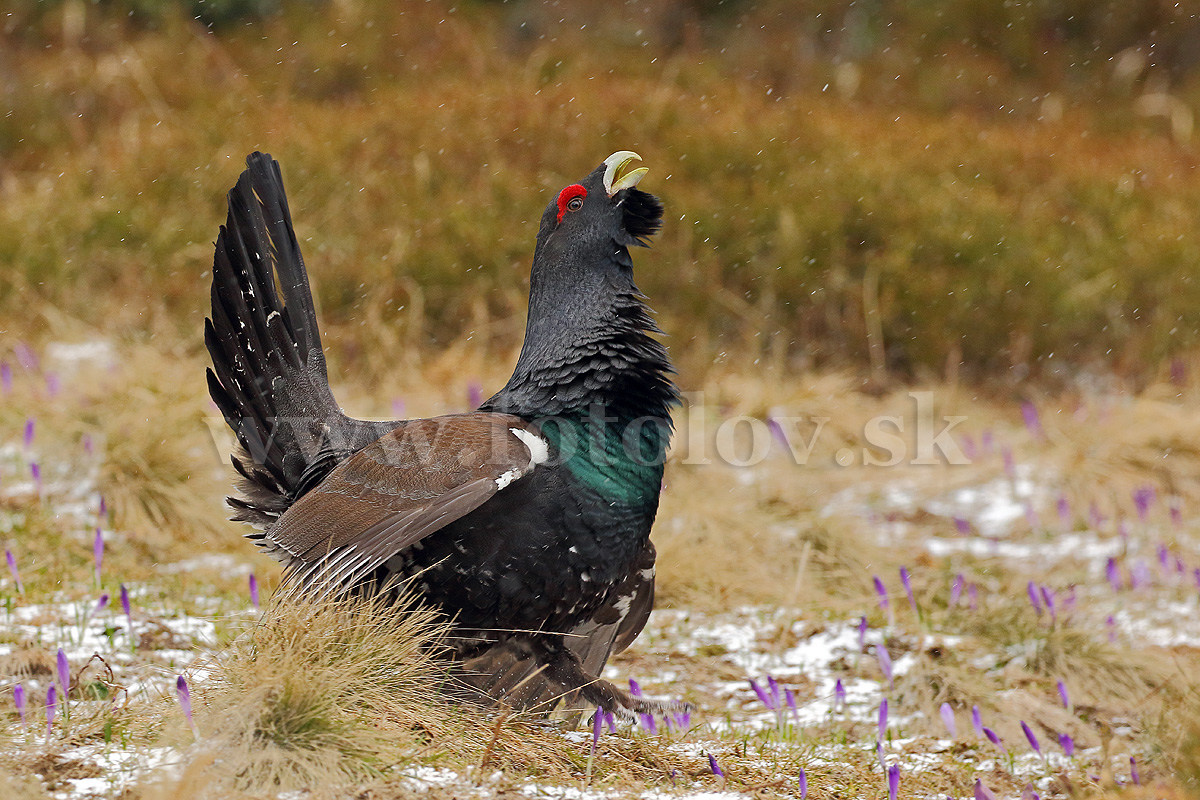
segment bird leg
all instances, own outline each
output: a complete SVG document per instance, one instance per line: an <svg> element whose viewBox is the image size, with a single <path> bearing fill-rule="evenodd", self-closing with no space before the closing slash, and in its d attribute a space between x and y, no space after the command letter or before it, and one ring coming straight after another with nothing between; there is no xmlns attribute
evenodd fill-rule
<svg viewBox="0 0 1200 800"><path fill-rule="evenodd" d="M546 678L566 689L576 691L585 701L631 721L636 721L640 714L660 716L693 711L691 704L678 700L658 700L634 696L618 688L610 682L586 673L575 654L563 646L551 644L541 639L543 662L546 666Z"/></svg>

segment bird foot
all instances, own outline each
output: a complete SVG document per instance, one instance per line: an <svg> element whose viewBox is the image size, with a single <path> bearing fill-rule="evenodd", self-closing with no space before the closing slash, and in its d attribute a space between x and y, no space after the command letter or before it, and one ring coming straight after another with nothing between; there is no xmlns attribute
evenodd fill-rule
<svg viewBox="0 0 1200 800"><path fill-rule="evenodd" d="M622 710L635 719L637 715L646 714L664 718L679 714L691 714L695 710L693 704L680 700L660 700L629 696L631 706Z"/></svg>
<svg viewBox="0 0 1200 800"><path fill-rule="evenodd" d="M695 709L691 704L681 700L661 700L632 695L603 680L597 680L581 689L583 698L626 722L637 723L643 714L666 719L679 714L691 714Z"/></svg>

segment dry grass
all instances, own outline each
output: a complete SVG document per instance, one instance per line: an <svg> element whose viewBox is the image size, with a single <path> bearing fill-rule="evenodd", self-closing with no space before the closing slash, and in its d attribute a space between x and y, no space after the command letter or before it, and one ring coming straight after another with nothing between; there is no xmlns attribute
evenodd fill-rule
<svg viewBox="0 0 1200 800"><path fill-rule="evenodd" d="M432 616L406 600L390 609L383 600L375 599L337 605L292 604L267 610L265 618L204 667L209 675L199 683L195 719L200 741L189 750L189 784L199 780L207 796L216 797L233 790L258 793L321 787L338 788L378 779L389 769L422 756L435 762L441 748L452 745L462 734L463 723L437 694L447 676L435 657L442 631Z"/></svg>

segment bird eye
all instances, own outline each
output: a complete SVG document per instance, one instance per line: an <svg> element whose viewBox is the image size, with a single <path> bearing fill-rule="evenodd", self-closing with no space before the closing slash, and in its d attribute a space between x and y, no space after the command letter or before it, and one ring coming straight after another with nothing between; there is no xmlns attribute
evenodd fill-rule
<svg viewBox="0 0 1200 800"><path fill-rule="evenodd" d="M583 203L583 199L580 197L576 197L567 202L567 209L571 211L578 211L582 207Z"/></svg>

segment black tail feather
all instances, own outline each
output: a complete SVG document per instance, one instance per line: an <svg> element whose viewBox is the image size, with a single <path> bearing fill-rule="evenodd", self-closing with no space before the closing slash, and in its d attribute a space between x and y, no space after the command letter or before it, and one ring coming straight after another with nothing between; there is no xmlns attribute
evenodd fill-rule
<svg viewBox="0 0 1200 800"><path fill-rule="evenodd" d="M339 461L321 455L333 441L339 451L353 451L393 428L395 423L362 423L343 416L330 390L311 290L285 196L279 165L268 155L255 152L247 158L247 167L228 196L228 218L217 239L213 266L212 317L205 322L205 342L214 364L207 374L210 394L242 446L234 458L241 497L230 499L237 520L266 525L281 515L313 480L311 465L319 461L331 469Z"/></svg>

